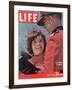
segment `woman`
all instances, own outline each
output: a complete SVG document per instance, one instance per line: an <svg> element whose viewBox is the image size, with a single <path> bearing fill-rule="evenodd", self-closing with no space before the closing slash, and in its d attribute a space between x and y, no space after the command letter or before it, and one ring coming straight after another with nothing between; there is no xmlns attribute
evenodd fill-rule
<svg viewBox="0 0 72 90"><path fill-rule="evenodd" d="M39 68L39 66L41 66L42 62L43 64L44 57L44 53L46 45L46 41L45 37L42 33L42 32L38 30L34 30L29 33L28 34L28 41L27 39L28 43L28 50L29 52L32 56L32 58L28 60L28 61L34 65ZM40 67L40 68L41 68L41 67Z"/></svg>
<svg viewBox="0 0 72 90"><path fill-rule="evenodd" d="M34 78L39 77L39 74L38 76L34 75L30 75L32 74L36 74L43 73L41 72L43 68L42 69L41 64L43 64L44 58L44 54L46 45L46 41L45 37L42 33L41 31L37 30L32 30L32 31L28 33L27 44L28 44L28 48L27 48L29 53L32 55L32 58L28 60L25 60L24 63L23 62L25 68L21 74L20 72L19 79L30 78ZM42 76L43 75L40 76L41 78Z"/></svg>

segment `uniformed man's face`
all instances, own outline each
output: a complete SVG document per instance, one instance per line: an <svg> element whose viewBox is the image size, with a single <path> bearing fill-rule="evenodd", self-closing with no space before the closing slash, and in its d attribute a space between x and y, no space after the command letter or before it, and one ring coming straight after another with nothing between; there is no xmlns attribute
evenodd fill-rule
<svg viewBox="0 0 72 90"><path fill-rule="evenodd" d="M61 21L57 18L53 16L52 16L48 15L50 16L45 16L44 25L44 26L47 30L48 32L52 32L58 25L59 27L60 22Z"/></svg>
<svg viewBox="0 0 72 90"><path fill-rule="evenodd" d="M33 54L36 55L41 55L43 53L44 47L44 41L42 36L40 35L36 37L32 42L32 46Z"/></svg>

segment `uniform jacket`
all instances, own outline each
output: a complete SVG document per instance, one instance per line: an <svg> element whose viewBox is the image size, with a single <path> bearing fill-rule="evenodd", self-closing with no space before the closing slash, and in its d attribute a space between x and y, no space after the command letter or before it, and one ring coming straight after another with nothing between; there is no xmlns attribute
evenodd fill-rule
<svg viewBox="0 0 72 90"><path fill-rule="evenodd" d="M63 30L62 26L58 27L49 35L47 42L45 54L44 59L44 63L43 68L44 66L44 71L42 72L47 73L52 73L57 72L62 73L63 71Z"/></svg>

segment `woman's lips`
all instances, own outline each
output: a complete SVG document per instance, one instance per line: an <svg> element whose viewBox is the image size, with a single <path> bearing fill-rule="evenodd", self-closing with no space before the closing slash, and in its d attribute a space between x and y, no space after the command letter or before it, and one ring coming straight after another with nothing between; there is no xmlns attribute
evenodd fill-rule
<svg viewBox="0 0 72 90"><path fill-rule="evenodd" d="M35 47L36 50L40 50L41 48L42 47L37 48L39 47Z"/></svg>

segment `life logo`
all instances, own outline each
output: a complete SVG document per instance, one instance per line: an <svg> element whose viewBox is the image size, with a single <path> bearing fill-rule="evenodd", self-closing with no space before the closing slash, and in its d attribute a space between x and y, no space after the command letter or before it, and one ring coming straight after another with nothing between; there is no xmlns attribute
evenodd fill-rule
<svg viewBox="0 0 72 90"><path fill-rule="evenodd" d="M27 12L21 11L19 12L18 13L18 18L20 23L37 23L38 21L38 13L34 12Z"/></svg>

